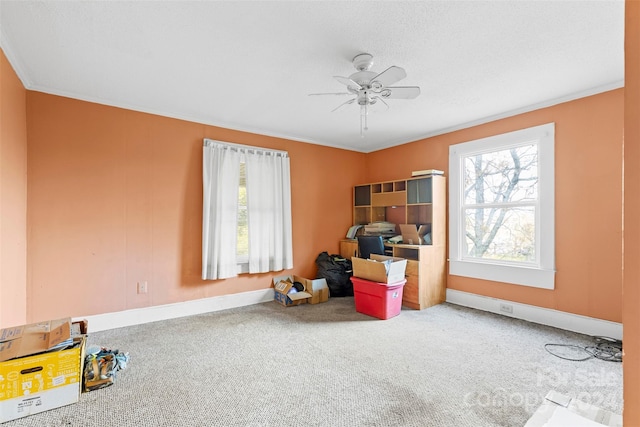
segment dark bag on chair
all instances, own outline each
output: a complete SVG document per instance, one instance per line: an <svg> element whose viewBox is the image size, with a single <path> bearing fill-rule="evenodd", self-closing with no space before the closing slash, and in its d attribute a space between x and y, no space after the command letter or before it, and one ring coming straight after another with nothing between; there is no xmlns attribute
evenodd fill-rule
<svg viewBox="0 0 640 427"><path fill-rule="evenodd" d="M352 265L351 260L346 259L337 254L330 255L326 252L321 252L316 259L316 264L318 268L317 278L325 278L330 292L330 297L338 297L353 296L353 286L350 279L352 275Z"/></svg>

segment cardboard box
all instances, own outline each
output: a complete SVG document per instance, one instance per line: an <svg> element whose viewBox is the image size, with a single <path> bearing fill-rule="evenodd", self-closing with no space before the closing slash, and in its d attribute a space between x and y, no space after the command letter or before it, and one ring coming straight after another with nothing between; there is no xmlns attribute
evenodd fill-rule
<svg viewBox="0 0 640 427"><path fill-rule="evenodd" d="M297 276L281 276L273 279L274 293L274 300L287 307L307 303L307 300L313 296L309 293L302 291L294 293L288 293L294 287L293 283L299 280Z"/></svg>
<svg viewBox="0 0 640 427"><path fill-rule="evenodd" d="M374 254L371 254L371 258L367 259L352 257L353 276L359 278L366 279L374 282L390 284L397 283L405 280L405 272L407 263L406 259Z"/></svg>
<svg viewBox="0 0 640 427"><path fill-rule="evenodd" d="M82 372L86 340L85 335L72 338L76 346L73 348L37 354L0 362L0 423L2 423L70 404L78 402L81 393L82 377Z"/></svg>
<svg viewBox="0 0 640 427"><path fill-rule="evenodd" d="M306 303L315 304L327 301L329 296L329 290L325 279L307 279L296 276L287 275L273 278L274 294L274 300L285 306L289 306L298 305ZM288 292L293 286L294 282L300 282L304 287L303 291L290 294Z"/></svg>
<svg viewBox="0 0 640 427"><path fill-rule="evenodd" d="M329 297L329 289L325 278L321 278L317 279L302 279L305 281L301 282L305 285L305 290L313 296L308 300L308 304L315 304L322 303L328 301Z"/></svg>
<svg viewBox="0 0 640 427"><path fill-rule="evenodd" d="M71 318L60 319L6 328L0 330L0 362L11 359L45 351L67 340L71 337Z"/></svg>
<svg viewBox="0 0 640 427"><path fill-rule="evenodd" d="M418 227L414 224L399 224L400 230L401 230L402 242L404 244L411 244L416 245L431 244L431 236L425 237L431 230L431 224L423 224Z"/></svg>

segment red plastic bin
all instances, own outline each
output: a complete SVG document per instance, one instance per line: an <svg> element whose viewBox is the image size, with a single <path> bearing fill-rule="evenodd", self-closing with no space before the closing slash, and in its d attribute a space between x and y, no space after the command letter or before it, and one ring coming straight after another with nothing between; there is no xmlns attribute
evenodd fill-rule
<svg viewBox="0 0 640 427"><path fill-rule="evenodd" d="M354 287L354 296L356 311L360 313L364 314L384 320L399 315L401 311L403 290L406 280L390 284L376 282L356 277L350 277Z"/></svg>

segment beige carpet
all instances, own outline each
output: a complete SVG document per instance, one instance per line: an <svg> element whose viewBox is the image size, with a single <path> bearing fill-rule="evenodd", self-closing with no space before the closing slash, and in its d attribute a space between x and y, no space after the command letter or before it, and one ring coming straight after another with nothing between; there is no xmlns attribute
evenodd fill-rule
<svg viewBox="0 0 640 427"><path fill-rule="evenodd" d="M544 349L546 342L587 346L593 343L590 337L445 303L422 311L404 310L392 319L382 321L356 312L353 298L334 298L323 304L285 308L273 302L207 314L89 334L89 343L129 352L131 359L112 387L83 394L78 403L4 424L8 427L79 426L459 426L523 426L551 388L620 414L622 406L622 364L594 359L576 363L553 356Z"/></svg>

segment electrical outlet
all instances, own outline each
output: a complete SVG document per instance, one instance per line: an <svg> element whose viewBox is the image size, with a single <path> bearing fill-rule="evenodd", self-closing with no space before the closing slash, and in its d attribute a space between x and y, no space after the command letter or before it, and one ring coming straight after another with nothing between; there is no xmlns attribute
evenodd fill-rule
<svg viewBox="0 0 640 427"><path fill-rule="evenodd" d="M499 307L500 312L506 313L509 314L513 314L513 306L509 304L507 304L501 303Z"/></svg>
<svg viewBox="0 0 640 427"><path fill-rule="evenodd" d="M137 285L137 293L140 294L146 294L148 290L148 285L147 281L142 281L144 282L138 282Z"/></svg>

